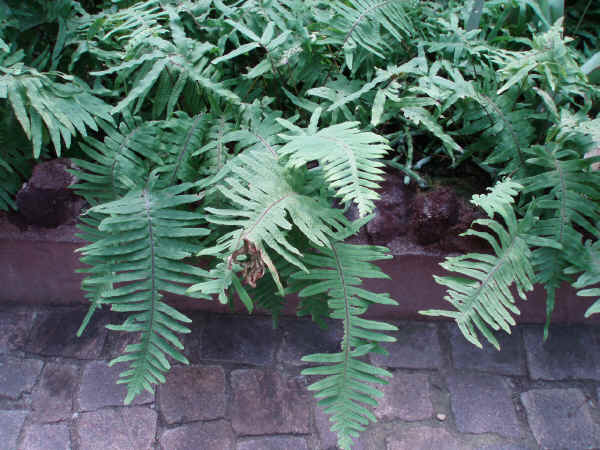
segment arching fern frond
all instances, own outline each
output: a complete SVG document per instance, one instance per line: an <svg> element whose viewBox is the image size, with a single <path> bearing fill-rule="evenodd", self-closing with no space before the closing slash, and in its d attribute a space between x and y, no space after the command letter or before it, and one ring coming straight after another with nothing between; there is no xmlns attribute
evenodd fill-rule
<svg viewBox="0 0 600 450"><path fill-rule="evenodd" d="M560 249L548 247L538 247L533 253L536 272L536 282L544 284L547 294L547 316L545 335L547 335L551 314L554 308L556 290L562 282L570 280L570 276L564 273L565 269L578 259L582 248L583 236L579 230L585 230L593 236L598 236L597 223L600 219L600 211L590 199L600 200L600 174L588 169L592 161L583 158L574 150L565 149L555 143L542 146L532 146L527 151L532 157L526 163L543 170L539 174L523 179L524 193L533 193L537 198L536 204L541 218L533 229L536 235L552 240L560 245Z"/></svg>
<svg viewBox="0 0 600 450"><path fill-rule="evenodd" d="M376 398L383 396L372 384L387 384L385 377L391 377L390 372L362 361L361 357L375 349L380 342L392 342L396 340L384 332L398 330L393 325L360 317L371 304L397 305L387 294L372 293L360 287L363 278L389 278L372 262L391 257L385 247L332 243L330 247L304 256L304 261L309 268L308 273L300 272L292 275L292 289L298 292L300 297L327 296L327 303L331 312L330 317L342 321L344 333L340 352L331 354L315 354L302 357L303 361L320 364L302 371L302 375L324 375L322 379L310 385L308 389L314 391L319 405L331 416L330 420L333 424L331 430L337 434L340 448L349 449L353 438L371 422L376 422L375 416L366 406L377 406Z"/></svg>
<svg viewBox="0 0 600 450"><path fill-rule="evenodd" d="M596 240L593 244L590 240L586 242L582 252L578 256L578 258L571 260L575 263L566 269L567 274L580 274L573 287L579 290L576 295L590 297L597 297L597 300L585 311L585 317L587 318L594 314L600 313L600 288L596 287L600 284L600 241Z"/></svg>
<svg viewBox="0 0 600 450"><path fill-rule="evenodd" d="M528 233L533 225L534 219L530 210L525 218L518 220L513 209L514 198L522 186L509 179L496 183L487 195L474 195L472 202L483 209L490 218L475 220L474 224L486 227L490 231L478 231L471 228L464 235L477 236L487 241L495 254L472 253L448 258L440 265L445 269L459 274L458 276L435 276L436 282L448 287L448 295L443 298L451 303L456 311L436 310L419 311L421 314L448 317L455 320L466 339L475 345L481 347L477 333L478 329L488 341L499 349L499 344L491 330L502 329L508 333L515 322L511 314L520 314L509 287L514 284L520 297L525 300L524 291L532 290L533 268L531 262L531 253L528 243L530 237Z"/></svg>
<svg viewBox="0 0 600 450"><path fill-rule="evenodd" d="M279 278L270 265L266 252L270 248L294 266L307 270L302 261L302 253L290 240L288 235L294 225L314 246L321 247L328 246L329 240L342 230L346 229L349 223L340 210L332 209L326 201L317 195L310 196L303 193L309 185L299 172L295 173L284 167L266 148L240 153L230 165L230 175L217 186L224 198L232 204L230 209L209 207L205 208L208 214L205 219L214 224L233 227L233 230L223 235L216 246L202 251L201 255L211 255L224 260L210 273L208 281L192 286L190 292L200 291L218 295L221 301L227 301L226 291L235 276L232 272L235 268L236 258L243 247L249 245L254 246L258 257L271 271L275 279Z"/></svg>
<svg viewBox="0 0 600 450"><path fill-rule="evenodd" d="M60 156L63 141L66 148L70 147L72 137L78 134L86 136L88 127L96 132L98 118L111 122L110 106L93 94L92 90L81 80L58 72L42 73L9 57L8 59L0 58L0 100L7 100L27 137L33 143L33 156L39 158L44 142L45 136L49 136L57 155ZM61 78L70 83L61 83L55 80Z"/></svg>
<svg viewBox="0 0 600 450"><path fill-rule="evenodd" d="M150 171L150 163L160 165L163 161L159 155L159 135L160 129L153 122L144 122L139 118L125 115L117 128L107 123L101 123L102 129L106 134L103 142L89 136L84 142L80 144L80 148L89 159L72 158L78 168L75 172L80 181L74 186L74 191L83 196L93 205L118 199L130 190L140 188Z"/></svg>
<svg viewBox="0 0 600 450"><path fill-rule="evenodd" d="M296 133L296 135L280 135L289 142L279 149L280 156L288 157L288 167L302 167L310 161L317 160L322 166L326 181L344 203L355 202L361 216L367 216L374 208L373 200L380 198L375 191L379 187L378 182L383 180L383 157L390 149L385 138L374 133L359 131L358 122L345 122L333 125L317 131L317 122L321 111L319 107L313 114L309 128L302 129L279 118L280 123Z"/></svg>
<svg viewBox="0 0 600 450"><path fill-rule="evenodd" d="M129 317L120 325L109 325L112 330L140 333L140 342L127 346L125 354L111 361L111 365L121 362L129 362L131 367L120 375L119 383L127 385L128 391L125 401L126 405L145 389L153 393L152 385L164 382L163 372L171 368L167 356L184 363L188 362L180 351L183 347L176 333L186 333L190 331L181 323L190 323L189 319L163 301L163 293L184 294L187 286L206 274L204 270L181 262L198 250L198 246L191 243L190 238L205 236L209 231L200 227L201 215L179 208L198 200L198 196L184 194L191 188L192 184L182 184L158 191L146 189L131 192L121 199L93 207L89 213L102 216L94 242L78 250L83 254L82 262L93 264L88 271L87 286L103 287L107 283L113 283L113 287L102 292L100 302L110 304L113 311L129 313Z"/></svg>

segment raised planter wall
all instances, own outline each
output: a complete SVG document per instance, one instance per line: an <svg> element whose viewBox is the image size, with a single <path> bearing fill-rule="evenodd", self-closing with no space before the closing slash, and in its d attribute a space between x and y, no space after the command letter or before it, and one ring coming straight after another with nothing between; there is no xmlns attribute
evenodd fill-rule
<svg viewBox="0 0 600 450"><path fill-rule="evenodd" d="M83 276L74 271L82 266L75 250L83 244L75 236L75 226L64 225L54 229L31 228L24 232L11 224L2 223L0 230L0 303L63 305L87 303L80 285ZM420 253L414 251L396 254L393 259L382 261L380 266L391 278L384 280L366 280L366 287L376 292L387 292L400 303L398 307L375 306L369 309L369 316L389 319L408 319L431 320L432 318L418 314L419 309L448 309L449 304L442 299L446 291L433 280L432 275L445 273L439 265L444 256ZM596 316L585 320L583 315L588 306L593 302L593 298L578 297L570 286L565 285L558 291L553 321L558 323L597 322ZM529 293L527 302L519 301L521 316L516 319L521 323L543 323L545 319L545 291L538 285L535 290ZM231 312L230 308L215 301L200 300L171 295L168 299L172 305L185 310L203 310L213 312ZM298 298L290 298L283 314L295 314ZM243 305L237 303L233 312L245 312Z"/></svg>

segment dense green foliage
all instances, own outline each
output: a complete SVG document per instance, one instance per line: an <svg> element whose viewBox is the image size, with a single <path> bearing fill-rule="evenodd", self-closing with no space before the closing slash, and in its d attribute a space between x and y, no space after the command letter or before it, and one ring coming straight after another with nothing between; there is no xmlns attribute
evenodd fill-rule
<svg viewBox="0 0 600 450"><path fill-rule="evenodd" d="M364 362L364 354L384 351L379 343L392 341L393 326L361 317L372 303L395 304L391 297L361 289L362 279L386 277L372 262L390 257L385 248L343 243L372 218L384 170L401 170L409 181L428 188L427 166L455 168L471 163L489 176L490 193L472 197L489 218L476 220L468 234L487 240L493 252L448 258L443 267L457 274L436 279L449 289L447 298L454 310L425 312L454 318L466 338L480 346L479 334L497 346L493 330L509 331L518 309L510 289L514 285L522 298L536 281L546 286L548 320L554 307L557 286L570 281L585 296L598 296L599 267L600 175L592 166L600 157L586 157L600 146L599 88L600 70L600 9L594 1L578 0L566 10L558 0L309 0L262 0L32 1L0 0L0 209L17 209L13 197L37 160L65 155L73 159L80 182L73 188L90 203L79 227L89 245L80 249L87 274L83 287L92 305L82 329L98 307L128 313L126 321L110 328L139 334L140 340L114 361L131 364L119 379L129 387L126 402L163 380L171 359L186 363L179 336L189 319L168 304L170 292L230 304L236 295L251 312L256 304L273 312L275 322L288 292L301 296L299 314L338 319L345 333L338 353L309 355L303 360L317 364L303 373L325 376L310 386L331 418L341 448L351 448L353 438L375 418L369 410L381 393L373 386L385 382L390 373ZM360 218L351 222L343 212L355 207ZM211 265L202 270L193 264L197 255ZM586 313L600 311L600 299Z"/></svg>

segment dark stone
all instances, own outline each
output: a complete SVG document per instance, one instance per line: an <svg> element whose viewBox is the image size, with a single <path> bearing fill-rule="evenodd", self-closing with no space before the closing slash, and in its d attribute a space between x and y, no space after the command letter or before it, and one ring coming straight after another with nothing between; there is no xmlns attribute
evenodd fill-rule
<svg viewBox="0 0 600 450"><path fill-rule="evenodd" d="M23 185L16 195L16 201L20 215L24 217L29 223L51 228L62 224L75 222L84 204L84 200L76 196L69 186L75 183L77 178L66 170L72 167L69 159L56 159L39 163L34 167L32 176L28 182Z"/></svg>
<svg viewBox="0 0 600 450"><path fill-rule="evenodd" d="M233 390L233 400L231 414L233 427L236 433L243 435L254 435L294 433L310 433L310 409L312 404L309 393L295 379L285 379L283 375L277 372L252 369L244 369L231 372L231 382Z"/></svg>
<svg viewBox="0 0 600 450"><path fill-rule="evenodd" d="M71 416L72 408L72 400L74 396L78 382L78 370L77 366L61 363L47 363L42 373L41 380L32 392L32 409L31 418L36 422L53 422L66 419Z"/></svg>
<svg viewBox="0 0 600 450"><path fill-rule="evenodd" d="M258 365L269 365L273 362L275 344L279 338L279 333L273 329L271 318L255 317L223 316L209 316L202 337L202 346L201 355L203 359L244 363Z"/></svg>
<svg viewBox="0 0 600 450"><path fill-rule="evenodd" d="M558 380L571 379L591 379L600 381L600 330L594 327L585 326L573 327L551 327L548 341L543 342L543 327L528 327L524 329L524 339L529 371L532 379Z"/></svg>
<svg viewBox="0 0 600 450"><path fill-rule="evenodd" d="M160 442L161 450L231 450L234 446L234 435L230 423L224 420L204 423L197 423L180 426L176 428L167 430L163 433Z"/></svg>
<svg viewBox="0 0 600 450"><path fill-rule="evenodd" d="M417 241L424 246L439 241L448 233L450 228L458 222L458 203L456 194L450 187L442 187L432 191L420 194L415 198L414 205L413 225Z"/></svg>
<svg viewBox="0 0 600 450"><path fill-rule="evenodd" d="M510 437L521 437L522 433L512 401L512 391L506 378L500 376L469 372L461 372L447 377L448 386L451 396L451 405L456 421L457 428L460 432L475 433L496 433Z"/></svg>
<svg viewBox="0 0 600 450"><path fill-rule="evenodd" d="M394 174L388 174L381 186L383 187L379 191L381 198L374 201L375 207L375 217L366 225L366 231L375 244L384 244L399 235L407 234L410 223L410 218L412 210L412 200L414 196L414 188L410 185L405 185L401 176Z"/></svg>
<svg viewBox="0 0 600 450"><path fill-rule="evenodd" d="M121 372L128 368L122 364L118 364L108 368L107 362L101 361L94 361L87 364L84 369L78 395L79 411L89 411L98 409L107 406L122 406L127 392L126 384L116 384ZM141 404L153 401L153 395L145 391L133 400L133 404Z"/></svg>
<svg viewBox="0 0 600 450"><path fill-rule="evenodd" d="M38 360L30 359L21 359L5 356L0 356L0 395L11 399L16 400L21 396L23 392L31 392L32 389L43 367L43 362Z"/></svg>
<svg viewBox="0 0 600 450"><path fill-rule="evenodd" d="M95 359L100 356L107 332L105 326L108 322L107 314L96 313L89 322L82 336L78 338L76 334L87 311L81 308L66 310L57 310L40 314L36 319L29 339L25 349L29 352L41 355L69 357L83 359Z"/></svg>
<svg viewBox="0 0 600 450"><path fill-rule="evenodd" d="M157 421L157 415L155 411L149 408L141 407L129 407L127 408L103 409L98 411L82 413L76 423L76 431L79 442L79 448L89 450L148 450L154 448L154 444Z"/></svg>
<svg viewBox="0 0 600 450"><path fill-rule="evenodd" d="M301 358L306 355L317 353L332 353L340 351L340 343L343 336L343 331L340 323L333 321L327 321L327 329L322 329L310 320L282 320L280 326L284 334L284 337L280 352L280 359L287 363L296 365L307 364L302 362Z"/></svg>
<svg viewBox="0 0 600 450"><path fill-rule="evenodd" d="M594 422L588 403L580 390L573 388L567 389L536 389L521 394L521 399L526 411L529 424L536 440L541 448L554 448L583 449L600 448L600 426Z"/></svg>
<svg viewBox="0 0 600 450"><path fill-rule="evenodd" d="M395 435L388 437L386 450L442 449L447 450L461 450L466 448L465 444L460 442L456 437L449 433L446 429L441 427L421 426L407 428L402 428Z"/></svg>
<svg viewBox="0 0 600 450"><path fill-rule="evenodd" d="M371 354L371 359L375 365L396 368L431 369L435 369L443 366L443 362L442 355L439 343L437 324L418 322L401 322L396 324L400 330L396 332L388 333L396 338L396 342L383 345L391 353L387 356L376 354Z"/></svg>
<svg viewBox="0 0 600 450"><path fill-rule="evenodd" d="M161 412L166 422L170 424L174 423L189 422L197 420L208 420L223 417L225 413L225 375L222 367L194 367L178 366L172 368L168 374L166 383L159 387L158 400Z"/></svg>
<svg viewBox="0 0 600 450"><path fill-rule="evenodd" d="M0 443L0 448L11 449L17 449L17 441L19 437L20 431L27 416L27 411L12 410L10 411L0 411L0 434L1 438Z"/></svg>
<svg viewBox="0 0 600 450"><path fill-rule="evenodd" d="M57 424L47 424L43 425L37 424L32 425L25 428L23 444L22 448L26 450L70 450L71 446L68 426L62 422Z"/></svg>
<svg viewBox="0 0 600 450"><path fill-rule="evenodd" d="M265 437L250 439L240 442L237 445L236 450L309 450L305 439L300 437L272 436L274 437Z"/></svg>
<svg viewBox="0 0 600 450"><path fill-rule="evenodd" d="M25 343L33 322L33 315L29 312L0 312L0 353L21 349Z"/></svg>
<svg viewBox="0 0 600 450"><path fill-rule="evenodd" d="M374 413L378 420L388 420L401 419L407 421L412 421L423 420L429 418L433 415L433 407L430 396L430 386L427 374L412 373L410 374L399 372L395 372L393 378L389 380L389 384L382 386L377 386L384 394L383 398L378 399L378 406L375 408Z"/></svg>
<svg viewBox="0 0 600 450"><path fill-rule="evenodd" d="M186 324L186 327L190 329L190 333L181 336L184 347L183 353L188 359L191 364L196 364L202 361L201 353L202 349L202 337L205 325L205 314L203 313L185 311L186 316L192 320L192 323Z"/></svg>
<svg viewBox="0 0 600 450"><path fill-rule="evenodd" d="M481 349L472 344L466 340L456 325L452 322L449 326L451 348L454 365L457 369L464 369L477 370L505 375L526 375L525 364L525 355L522 343L521 328L515 328L511 335L504 332L500 332L496 334L501 350L499 351L484 339L482 340L483 348Z"/></svg>

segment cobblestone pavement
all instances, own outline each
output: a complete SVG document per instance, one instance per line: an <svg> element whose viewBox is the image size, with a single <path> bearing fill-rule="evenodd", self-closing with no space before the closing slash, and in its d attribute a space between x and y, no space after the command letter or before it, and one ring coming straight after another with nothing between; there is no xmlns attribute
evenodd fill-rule
<svg viewBox="0 0 600 450"><path fill-rule="evenodd" d="M13 308L2 304L0 314L0 449L47 450L77 449L254 450L335 449L335 440L324 414L314 408L314 400L304 387L312 381L300 375L302 354L335 350L340 336L338 327L323 331L306 320L282 319L279 329L273 330L270 318L193 314L192 333L184 339L190 366L175 365L155 395L143 394L131 406L123 407L124 387L114 383L122 367L108 368L106 363L132 341L128 336L110 333L104 328L110 316L97 314L83 337L76 340L75 333L86 310L79 308ZM365 432L354 448L374 450L427 449L600 449L600 328L588 326L554 327L549 342L543 343L541 326L519 326L511 336L501 336L502 351L479 350L466 342L451 323L399 322L398 341L389 346L390 357L376 356L374 361L394 372L394 379L385 388L385 397L375 412L378 422Z"/></svg>

